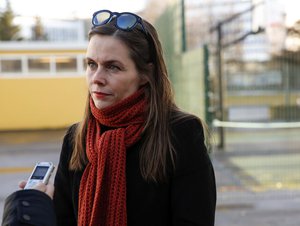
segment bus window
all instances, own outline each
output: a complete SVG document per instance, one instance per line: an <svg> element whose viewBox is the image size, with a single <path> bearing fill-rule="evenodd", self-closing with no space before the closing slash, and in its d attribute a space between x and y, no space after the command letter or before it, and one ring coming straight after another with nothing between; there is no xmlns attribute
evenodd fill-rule
<svg viewBox="0 0 300 226"><path fill-rule="evenodd" d="M72 57L56 57L55 61L56 63L56 72L76 72L77 70L77 62L76 58Z"/></svg>
<svg viewBox="0 0 300 226"><path fill-rule="evenodd" d="M31 72L50 72L50 58L48 57L42 57L38 58L29 58L28 61L28 71Z"/></svg>
<svg viewBox="0 0 300 226"><path fill-rule="evenodd" d="M85 71L87 67L87 63L85 57L83 60L83 67L84 71Z"/></svg>
<svg viewBox="0 0 300 226"><path fill-rule="evenodd" d="M18 72L18 73L22 72L22 64L21 59L2 59L0 63L1 65L1 72L5 73L9 72L7 73L14 72Z"/></svg>

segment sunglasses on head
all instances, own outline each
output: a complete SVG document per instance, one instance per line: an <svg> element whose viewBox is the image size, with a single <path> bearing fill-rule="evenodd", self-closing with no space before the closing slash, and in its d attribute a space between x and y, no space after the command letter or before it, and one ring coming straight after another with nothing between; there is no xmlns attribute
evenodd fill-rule
<svg viewBox="0 0 300 226"><path fill-rule="evenodd" d="M147 34L143 24L142 18L135 14L128 12L124 12L120 13L116 12L112 12L108 10L102 10L98 11L93 14L92 21L93 27L96 27L104 25L111 22L115 17L115 25L118 29L126 31L130 31L135 28L138 24L140 24L145 34Z"/></svg>

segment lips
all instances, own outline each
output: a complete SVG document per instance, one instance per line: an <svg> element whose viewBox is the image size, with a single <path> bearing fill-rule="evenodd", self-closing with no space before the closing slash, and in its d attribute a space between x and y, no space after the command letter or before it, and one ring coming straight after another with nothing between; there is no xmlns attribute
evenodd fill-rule
<svg viewBox="0 0 300 226"><path fill-rule="evenodd" d="M109 96L110 96L110 94L101 92L93 92L93 95L98 99L103 99Z"/></svg>

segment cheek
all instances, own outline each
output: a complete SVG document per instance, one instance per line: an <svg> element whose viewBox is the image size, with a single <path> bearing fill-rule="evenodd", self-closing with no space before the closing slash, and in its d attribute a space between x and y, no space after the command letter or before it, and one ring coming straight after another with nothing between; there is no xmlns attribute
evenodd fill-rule
<svg viewBox="0 0 300 226"><path fill-rule="evenodd" d="M109 87L114 94L114 96L116 99L117 100L121 100L130 95L127 94L130 93L132 89L132 88L129 83L122 81L123 82L119 81L118 82L114 81L115 82L110 82L110 86Z"/></svg>
<svg viewBox="0 0 300 226"><path fill-rule="evenodd" d="M139 88L139 84L135 81L133 81L129 83L128 82L127 86L124 86L122 87L123 95L127 97L131 95L136 92Z"/></svg>

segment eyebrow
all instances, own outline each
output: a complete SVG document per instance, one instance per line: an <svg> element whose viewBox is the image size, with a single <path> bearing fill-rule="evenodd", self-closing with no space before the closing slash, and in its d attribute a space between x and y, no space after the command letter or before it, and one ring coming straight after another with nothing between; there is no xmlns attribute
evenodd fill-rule
<svg viewBox="0 0 300 226"><path fill-rule="evenodd" d="M102 60L101 63L108 64L117 63L123 65L124 65L121 61L117 60L112 60L114 59L110 60L107 60L103 62ZM97 60L92 59L94 58L88 57L86 57L84 58L86 62L90 60L93 61L97 62Z"/></svg>

